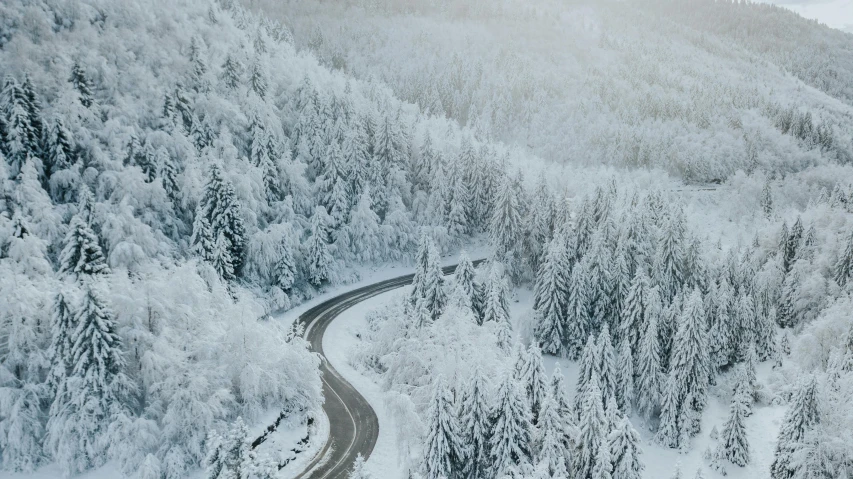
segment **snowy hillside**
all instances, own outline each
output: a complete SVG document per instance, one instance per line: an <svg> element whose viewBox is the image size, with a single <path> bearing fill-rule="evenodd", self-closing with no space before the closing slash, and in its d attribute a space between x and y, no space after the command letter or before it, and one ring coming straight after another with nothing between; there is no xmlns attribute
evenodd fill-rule
<svg viewBox="0 0 853 479"><path fill-rule="evenodd" d="M142 477L184 477L225 453L249 453L242 445L257 422L282 412L295 427L318 414L322 401L317 357L298 336L267 317L353 277L356 265L408 260L421 226L449 249L479 230L503 173L495 156L470 155L470 163L444 161L461 147L477 152L482 145L449 121L430 118L398 100L382 85L357 81L320 66L310 54L297 52L286 27L254 16L232 2L44 2L7 2L0 6L0 61L5 75L1 98L2 176L0 287L0 446L3 470L31 471L52 462L71 476L113 460L124 474ZM277 470L285 450L253 459L258 474ZM483 189L473 198L460 185L474 173ZM484 209L480 217L458 216L468 205Z"/></svg>
<svg viewBox="0 0 853 479"><path fill-rule="evenodd" d="M208 0L13 0L0 3L0 434L0 470L15 477L288 478L338 452L335 417L328 412L329 365L339 368L364 410L346 412L353 422L378 410L379 438L351 455L338 476L444 479L637 479L672 475L784 479L853 477L853 173L853 38L775 7L696 0L580 1L468 0L418 1ZM350 310L375 283L395 277L413 268L413 286ZM326 302L327 358L296 316ZM441 273L466 248L452 277ZM335 304L358 285L368 290Z"/></svg>

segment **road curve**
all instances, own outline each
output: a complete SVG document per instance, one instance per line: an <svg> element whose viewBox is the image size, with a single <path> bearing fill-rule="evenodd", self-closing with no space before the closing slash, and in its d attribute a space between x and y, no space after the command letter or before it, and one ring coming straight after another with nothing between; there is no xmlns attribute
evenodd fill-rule
<svg viewBox="0 0 853 479"><path fill-rule="evenodd" d="M301 315L298 320L305 327L305 336L312 348L321 358L321 368L325 401L323 408L329 420L329 437L326 443L301 474L296 475L296 479L345 479L359 453L367 460L372 452L378 438L379 426L376 414L366 399L334 369L325 357L322 340L328 326L341 313L358 303L379 294L410 284L413 278L413 273L370 285L334 297L310 309ZM443 268L443 274L450 274L456 269L455 265Z"/></svg>

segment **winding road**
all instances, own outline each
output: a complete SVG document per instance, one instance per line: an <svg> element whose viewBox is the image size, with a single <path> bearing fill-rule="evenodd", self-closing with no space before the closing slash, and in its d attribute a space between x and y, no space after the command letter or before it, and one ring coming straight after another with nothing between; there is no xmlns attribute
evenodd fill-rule
<svg viewBox="0 0 853 479"><path fill-rule="evenodd" d="M305 336L312 348L321 358L321 368L325 401L323 408L329 420L329 439L303 472L297 475L295 479L331 479L346 478L358 454L367 459L372 452L378 438L379 426L376 414L366 399L334 369L325 357L322 340L326 330L333 320L343 312L358 303L372 297L412 283L413 273L370 285L334 297L306 311L298 320L305 327ZM444 275L453 273L456 265L443 268Z"/></svg>

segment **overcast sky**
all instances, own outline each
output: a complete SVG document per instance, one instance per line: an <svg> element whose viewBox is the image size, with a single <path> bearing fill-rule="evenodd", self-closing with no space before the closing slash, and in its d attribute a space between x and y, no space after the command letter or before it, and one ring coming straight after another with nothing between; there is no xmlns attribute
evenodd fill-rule
<svg viewBox="0 0 853 479"><path fill-rule="evenodd" d="M808 18L812 18L835 28L844 29L849 32L853 33L853 0L765 0L791 9Z"/></svg>

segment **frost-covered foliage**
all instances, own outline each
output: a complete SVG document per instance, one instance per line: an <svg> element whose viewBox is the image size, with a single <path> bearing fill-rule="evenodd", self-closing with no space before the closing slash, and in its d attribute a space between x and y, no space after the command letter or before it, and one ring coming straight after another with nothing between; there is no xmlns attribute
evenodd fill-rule
<svg viewBox="0 0 853 479"><path fill-rule="evenodd" d="M270 311L286 308L347 277L350 266L406 258L415 250L420 232L438 243L428 249L431 282L426 322L440 321L447 294L435 269L439 252L495 225L513 225L513 238L495 238L520 253L520 210L509 200L499 223L490 208L501 184L513 184L505 198L523 198L524 190L509 178L495 152L507 149L477 140L453 122L427 117L376 82L362 82L320 65L309 52L298 52L288 29L231 1L147 1L127 4L94 0L72 3L7 1L0 10L0 62L5 76L0 94L0 251L2 318L0 322L0 447L4 469L27 471L54 460L70 475L116 459L126 475L185 477L201 465L211 446L207 433L241 416L251 423L272 408L300 418L313 413L322 401L317 359L304 342L265 318ZM457 305L468 305L472 328L479 320L471 277ZM461 321L459 307L443 321Z"/></svg>

